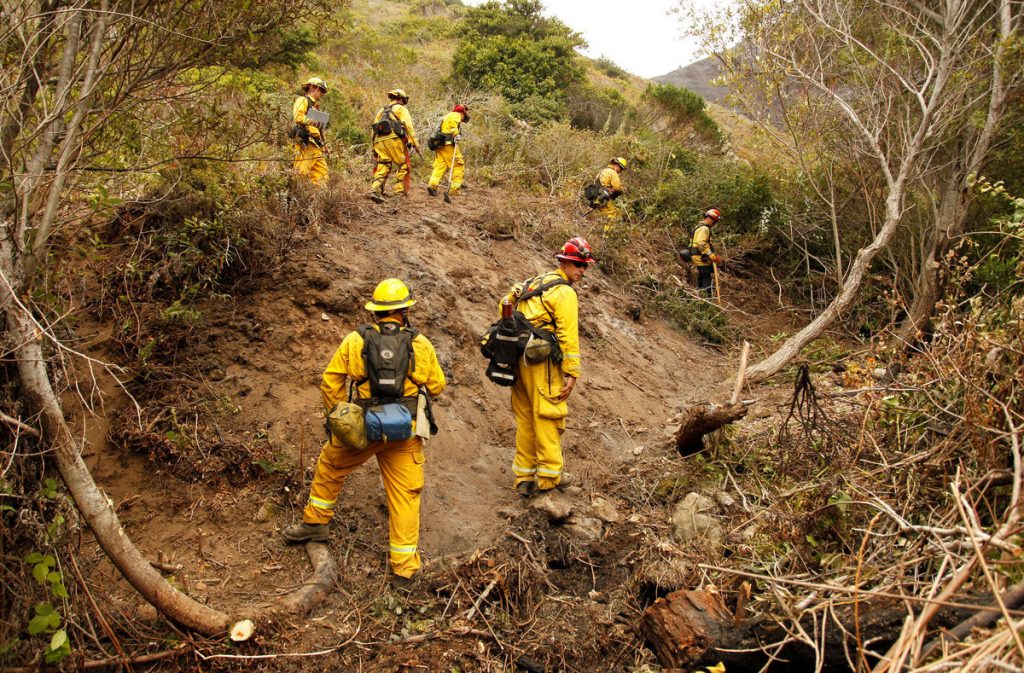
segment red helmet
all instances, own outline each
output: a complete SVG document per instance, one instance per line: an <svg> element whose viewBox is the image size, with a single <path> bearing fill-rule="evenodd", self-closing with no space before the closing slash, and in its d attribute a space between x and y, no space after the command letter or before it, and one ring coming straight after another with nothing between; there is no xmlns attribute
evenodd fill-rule
<svg viewBox="0 0 1024 673"><path fill-rule="evenodd" d="M453 112L457 112L462 114L465 121L469 121L469 114L468 107L462 104L456 104L453 108Z"/></svg>
<svg viewBox="0 0 1024 673"><path fill-rule="evenodd" d="M718 208L710 208L704 213L706 217L711 218L717 222L721 219L721 214Z"/></svg>
<svg viewBox="0 0 1024 673"><path fill-rule="evenodd" d="M581 237L576 236L570 239L564 244L559 252L555 254L555 257L561 260L586 263L589 264L596 262L591 253L591 247L587 241Z"/></svg>

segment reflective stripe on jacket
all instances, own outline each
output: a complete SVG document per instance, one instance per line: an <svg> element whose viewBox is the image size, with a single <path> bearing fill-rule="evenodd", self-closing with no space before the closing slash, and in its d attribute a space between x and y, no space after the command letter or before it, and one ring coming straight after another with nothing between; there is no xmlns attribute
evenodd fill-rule
<svg viewBox="0 0 1024 673"><path fill-rule="evenodd" d="M324 408L330 410L339 402L347 399L348 394L347 385L349 380L362 380L368 378L362 355L364 340L355 330L347 335L337 350L324 372L320 387ZM440 394L446 386L446 380L433 346L425 336L419 334L411 341L415 360L414 369L405 381L404 396L411 397L417 395L418 386L423 385L432 397ZM367 379L357 389L357 398L370 398L370 385Z"/></svg>

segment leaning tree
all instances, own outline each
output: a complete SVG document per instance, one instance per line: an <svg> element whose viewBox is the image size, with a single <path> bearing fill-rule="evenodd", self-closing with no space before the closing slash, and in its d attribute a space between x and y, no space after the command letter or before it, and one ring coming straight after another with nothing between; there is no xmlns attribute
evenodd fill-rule
<svg viewBox="0 0 1024 673"><path fill-rule="evenodd" d="M53 384L50 363L58 358L82 356L67 346L32 298L51 270L55 240L72 236L82 220L74 205L83 202L80 190L87 177L113 170L130 173L136 166L173 158L175 150L153 126L161 111L173 105L208 104L218 77L232 66L258 64L282 53L297 22L311 16L312 2L276 0L260 2L160 0L129 2L118 0L25 0L0 4L0 213L0 309L3 315L3 349L6 362L16 362L17 391L39 427L32 427L9 408L2 421L40 436L83 518L112 562L145 599L178 623L208 634L223 631L229 621L225 613L194 601L165 582L126 535L108 498L99 490L82 459L82 439L73 433Z"/></svg>

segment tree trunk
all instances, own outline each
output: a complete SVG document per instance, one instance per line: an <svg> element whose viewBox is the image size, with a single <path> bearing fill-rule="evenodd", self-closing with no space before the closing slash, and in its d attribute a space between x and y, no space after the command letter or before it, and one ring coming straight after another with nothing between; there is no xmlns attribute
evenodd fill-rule
<svg viewBox="0 0 1024 673"><path fill-rule="evenodd" d="M887 204L886 220L873 241L858 252L840 292L826 308L810 323L791 337L770 356L750 368L748 372L748 380L750 384L762 382L779 371L809 343L815 339L842 314L849 309L858 295L860 286L874 258L891 240L897 229L900 219L899 214L903 197L903 186L899 184L892 188Z"/></svg>
<svg viewBox="0 0 1024 673"><path fill-rule="evenodd" d="M941 192L941 201L930 242L922 256L913 287L912 302L905 321L898 334L898 338L909 345L913 345L930 330L933 313L943 291L941 272L944 259L953 241L963 233L968 213L969 193L961 176L947 184Z"/></svg>
<svg viewBox="0 0 1024 673"><path fill-rule="evenodd" d="M33 410L40 415L45 440L51 445L58 470L84 520L109 558L128 581L144 598L169 618L187 627L208 635L214 635L225 631L229 623L229 615L198 603L170 586L133 544L123 529L109 499L100 491L80 455L79 448L67 424L48 377L37 327L9 293L6 322L11 341L18 345L14 350L22 389Z"/></svg>

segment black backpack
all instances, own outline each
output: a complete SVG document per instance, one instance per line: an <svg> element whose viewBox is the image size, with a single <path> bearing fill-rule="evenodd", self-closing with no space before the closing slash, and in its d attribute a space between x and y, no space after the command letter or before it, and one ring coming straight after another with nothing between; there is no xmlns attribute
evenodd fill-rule
<svg viewBox="0 0 1024 673"><path fill-rule="evenodd" d="M377 404L394 402L403 399L406 379L415 367L415 357L411 343L419 331L388 321L379 323L380 331L368 324L358 326L357 331L364 340L362 355L370 384L371 396Z"/></svg>
<svg viewBox="0 0 1024 673"><path fill-rule="evenodd" d="M492 382L505 387L512 386L518 378L518 361L531 337L544 339L551 344L551 362L561 363L563 356L556 337L552 332L535 327L522 313L513 307L512 314L493 323L481 342L481 354L489 360L485 374ZM547 290L560 285L569 285L566 280L559 277L523 293L516 299L515 306L528 299L541 295ZM534 278L523 283L523 287L527 289ZM553 324L555 318L550 313Z"/></svg>
<svg viewBox="0 0 1024 673"><path fill-rule="evenodd" d="M404 138L406 134L405 126L396 117L391 111L395 103L383 107L380 119L371 126L375 137L384 136L394 133L400 138Z"/></svg>
<svg viewBox="0 0 1024 673"><path fill-rule="evenodd" d="M584 198L589 202L594 202L599 198L603 190L603 187L598 179L589 184L584 188L583 193Z"/></svg>

